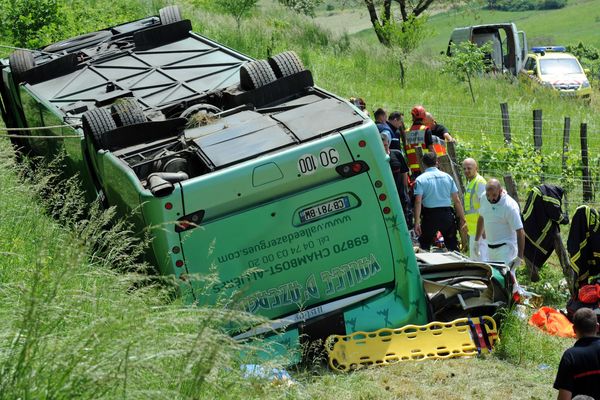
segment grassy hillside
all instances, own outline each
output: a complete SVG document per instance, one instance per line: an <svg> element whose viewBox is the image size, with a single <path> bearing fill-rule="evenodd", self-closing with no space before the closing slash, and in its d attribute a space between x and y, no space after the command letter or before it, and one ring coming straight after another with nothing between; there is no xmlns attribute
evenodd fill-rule
<svg viewBox="0 0 600 400"><path fill-rule="evenodd" d="M93 229L106 217L101 213L80 223L71 217L80 206L76 199L53 209L59 220L44 215L39 185L26 183L14 170L6 140L0 143L0 337L0 399L25 398L182 398L390 399L399 398L447 398L548 399L556 396L551 387L560 353L573 341L550 337L533 330L522 321L510 317L504 327L501 345L493 356L480 359L411 363L340 376L318 366L305 370L291 369L297 384L290 386L273 384L264 380L244 378L239 371L238 347L221 333L223 321L244 316L231 315L219 308L185 308L162 286L139 285L142 276L111 269L121 256L136 250L123 245L128 233L112 232L112 246L119 246L121 254L98 253L91 238L99 232ZM500 175L509 170L519 176L522 189L539 181L540 162L530 154L532 109L543 108L545 170L555 182L563 178L559 160L563 116L571 116L573 129L571 143L578 150L577 126L587 121L590 149L600 149L600 118L597 98L591 105L559 98L552 93L535 90L502 77L476 77L474 84L477 102L473 105L465 85L439 71L440 59L417 57L409 63L406 87L399 87L397 62L387 50L360 38L338 37L316 26L311 19L294 15L274 5L264 5L237 30L233 19L198 6L209 0L182 2L185 16L193 20L194 30L258 58L289 49L296 50L313 74L318 85L345 97L356 95L366 98L370 111L381 106L407 112L414 103L423 103L459 140L459 154L479 157L486 175ZM516 145L511 150L503 147L498 103L508 102ZM538 286L556 306L560 304L557 264L552 263L542 272L550 287ZM132 15L119 13L120 7L131 12L137 2L111 1L109 23ZM101 13L88 20L80 15L84 31L101 24ZM139 1L140 9L157 9L161 2ZM577 173L568 177L575 195L580 185ZM578 171L576 152L571 159L574 171ZM97 0L94 4L99 10L109 2ZM593 165L597 165L599 155L593 150Z"/></svg>

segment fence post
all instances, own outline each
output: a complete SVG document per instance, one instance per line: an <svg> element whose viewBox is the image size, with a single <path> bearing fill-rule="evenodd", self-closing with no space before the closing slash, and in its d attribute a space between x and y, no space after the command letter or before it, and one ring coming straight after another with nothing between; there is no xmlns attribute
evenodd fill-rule
<svg viewBox="0 0 600 400"><path fill-rule="evenodd" d="M446 143L447 149L447 153L452 161L455 163L456 163L456 153L455 142L448 142Z"/></svg>
<svg viewBox="0 0 600 400"><path fill-rule="evenodd" d="M588 202L592 201L593 197L591 181L590 176L588 155L587 132L587 123L581 123L580 128L581 151L582 165L582 173L583 185L582 189L583 193L583 201Z"/></svg>
<svg viewBox="0 0 600 400"><path fill-rule="evenodd" d="M458 190L458 194L461 204L465 205L464 204L464 189L461 178L457 172L455 165L452 161L450 156L447 154L438 157L439 169L444 172L448 173L453 179L456 185ZM460 235L462 248L465 249L468 245L468 238L461 230Z"/></svg>
<svg viewBox="0 0 600 400"><path fill-rule="evenodd" d="M519 201L517 189L516 185L511 174L506 174L508 175L504 175L504 181L507 192L519 205Z"/></svg>
<svg viewBox="0 0 600 400"><path fill-rule="evenodd" d="M598 158L596 168L597 173L596 171L595 179L592 179L592 177L590 177L590 181L593 181L592 188L593 186L594 194L594 199L595 197L595 193L600 187L600 158Z"/></svg>
<svg viewBox="0 0 600 400"><path fill-rule="evenodd" d="M562 162L562 172L566 171L568 155L570 151L570 117L565 117L564 120L563 143ZM566 188L567 183L563 175L563 181L562 185L565 190L564 193L564 197L565 211L570 215L569 207L568 196Z"/></svg>
<svg viewBox="0 0 600 400"><path fill-rule="evenodd" d="M511 142L511 135L510 124L508 108L508 104L506 103L501 103L500 105L502 117L502 126L504 137L505 143L510 144Z"/></svg>
<svg viewBox="0 0 600 400"><path fill-rule="evenodd" d="M535 149L541 156L542 144L542 110L533 110L533 123L534 145ZM542 159L542 166L541 181L543 184L545 180L544 173L544 169L543 157Z"/></svg>
<svg viewBox="0 0 600 400"><path fill-rule="evenodd" d="M575 283L577 278L574 271L570 265L570 259L568 254L565 248L560 234L560 230L556 229L554 236L554 248L562 268L564 276L567 282L569 291L572 298L576 298L576 294Z"/></svg>
<svg viewBox="0 0 600 400"><path fill-rule="evenodd" d="M461 187L463 186L461 180L453 163L448 155L442 155L438 157L439 166L440 170L449 174L454 180L458 190L461 201L463 200L464 189Z"/></svg>
<svg viewBox="0 0 600 400"><path fill-rule="evenodd" d="M458 178L458 182L456 182L457 186L462 194L465 192L464 184L462 178L462 169L458 166L460 165L457 161L456 157L456 153L455 142L447 142L447 152L451 162L454 170Z"/></svg>

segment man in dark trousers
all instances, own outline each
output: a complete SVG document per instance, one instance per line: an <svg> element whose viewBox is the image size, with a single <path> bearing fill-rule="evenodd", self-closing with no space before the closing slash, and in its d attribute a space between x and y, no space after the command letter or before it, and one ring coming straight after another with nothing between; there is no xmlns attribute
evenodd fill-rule
<svg viewBox="0 0 600 400"><path fill-rule="evenodd" d="M597 335L598 329L597 315L589 308L584 307L576 311L573 318L573 327L577 340L573 347L565 351L561 360L553 387L559 391L557 400L570 400L579 395L584 396L590 396L595 399L600 399L600 339Z"/></svg>
<svg viewBox="0 0 600 400"><path fill-rule="evenodd" d="M408 193L408 176L409 168L400 150L396 149L390 149L387 135L384 133L380 133L383 145L386 152L390 157L390 165L403 210L408 229L413 229L413 222L412 205Z"/></svg>
<svg viewBox="0 0 600 400"><path fill-rule="evenodd" d="M391 143L392 139L392 129L388 126L387 121L387 113L383 108L378 108L374 113L374 117L376 125L380 133L385 133L388 138L388 143Z"/></svg>
<svg viewBox="0 0 600 400"><path fill-rule="evenodd" d="M432 151L423 155L422 161L426 170L416 178L414 212L415 220L414 229L419 238L420 248L429 250L434 241L437 231L441 232L444 238L446 248L450 251L458 250L457 230L459 229L466 234L466 222L462 205L458 194L458 190L451 176L437 168L437 154ZM455 222L458 215L459 227ZM453 202L454 210L450 207Z"/></svg>

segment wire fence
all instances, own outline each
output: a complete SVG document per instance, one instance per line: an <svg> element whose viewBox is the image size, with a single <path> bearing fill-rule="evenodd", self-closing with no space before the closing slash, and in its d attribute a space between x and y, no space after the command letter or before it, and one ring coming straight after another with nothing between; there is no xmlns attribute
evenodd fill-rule
<svg viewBox="0 0 600 400"><path fill-rule="evenodd" d="M592 109L588 111L574 108L574 117L553 114L544 116L541 110L521 110L508 112L509 108L507 103L498 105L498 111L494 112L489 109L481 111L469 107L440 104L429 104L427 109L434 114L435 119L444 125L457 140L455 147L456 154L455 169L462 175L461 161L468 156L474 158L479 162L480 170L484 176L502 179L506 175L512 176L520 193L520 200L524 200L529 189L544 183L561 186L565 189L568 199L568 207L572 209L580 204L587 204L597 208L600 204L596 199L600 186L600 138L600 125ZM396 109L410 110L415 104L401 104Z"/></svg>

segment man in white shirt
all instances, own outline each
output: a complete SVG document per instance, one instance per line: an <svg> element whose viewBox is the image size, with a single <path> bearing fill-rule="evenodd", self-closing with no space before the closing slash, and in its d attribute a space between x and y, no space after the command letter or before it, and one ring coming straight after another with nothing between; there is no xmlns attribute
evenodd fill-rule
<svg viewBox="0 0 600 400"><path fill-rule="evenodd" d="M490 179L486 185L486 196L481 197L481 204L475 239L475 247L476 251L485 227L488 251L488 262L502 262L509 266L513 271L522 264L524 251L525 237L519 206L516 201L507 194L497 179Z"/></svg>

